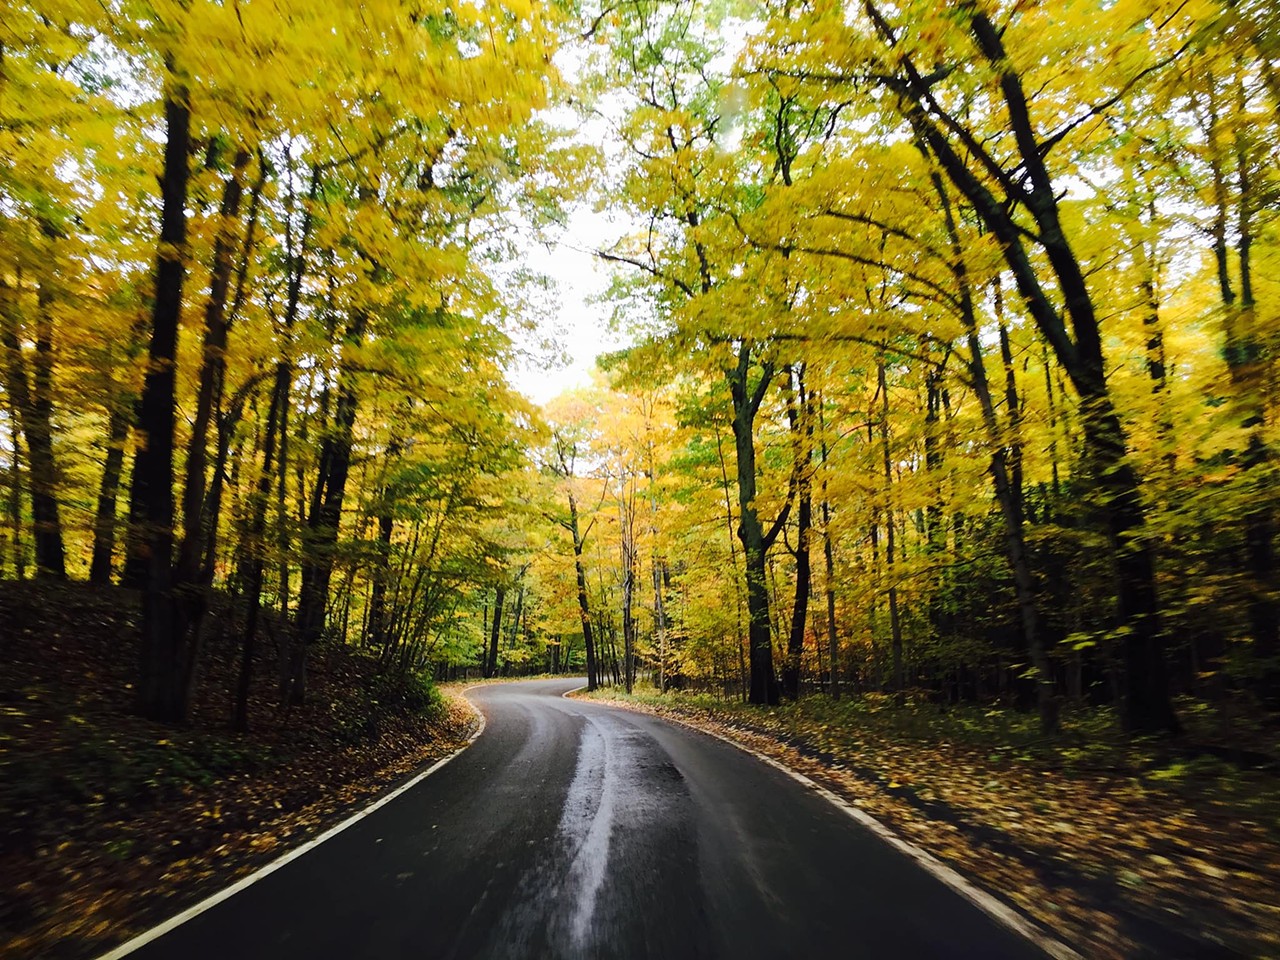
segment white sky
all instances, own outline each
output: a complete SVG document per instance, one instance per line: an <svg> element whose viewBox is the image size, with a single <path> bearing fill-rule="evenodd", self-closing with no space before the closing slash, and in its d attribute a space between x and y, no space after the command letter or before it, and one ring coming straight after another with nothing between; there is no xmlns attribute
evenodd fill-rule
<svg viewBox="0 0 1280 960"><path fill-rule="evenodd" d="M525 267L554 279L556 307L550 329L540 328L533 338L555 339L568 362L551 367L537 361L538 351L527 344L523 358L510 373L512 385L536 403L543 403L566 390L589 383L597 355L626 346L630 338L609 329L610 304L588 301L606 291L612 268L593 255L593 251L611 248L622 236L639 228L621 212L597 212L584 202L573 211L559 243L550 250L540 244L525 245ZM578 141L604 150L606 167L621 161L625 149L613 132L628 107L624 96L612 92L595 101L591 117L584 119L565 107L552 108L544 115L565 130L574 132ZM708 66L714 72L727 73L750 33L753 24L731 17L719 24L713 41L721 44L721 52ZM556 64L571 83L585 64L586 49L569 44L556 54ZM733 149L741 130L731 129L726 146Z"/></svg>
<svg viewBox="0 0 1280 960"><path fill-rule="evenodd" d="M554 282L548 316L538 318L538 327L510 376L513 386L539 405L570 389L589 384L597 355L625 346L628 338L610 330L610 305L598 301L609 285L612 267L595 256L595 251L610 248L632 228L615 212L594 210L591 199L585 198L572 208L556 243L549 248L542 242L523 243L524 268L546 275ZM565 104L545 110L542 118L579 143L603 150L607 155L620 149L611 128L620 121L624 107L620 97L611 94L599 100L586 118ZM585 65L586 49L571 45L560 49L555 62L571 84ZM547 350L538 348L537 340L553 340L558 348L559 362L548 363Z"/></svg>
<svg viewBox="0 0 1280 960"><path fill-rule="evenodd" d="M606 214L582 205L573 211L559 243L549 249L539 243L526 248L525 262L528 268L547 275L554 281L552 328L538 330L539 335L555 339L567 362L549 366L539 362L538 351L526 352L511 374L511 382L522 393L537 403L543 403L566 390L589 383L597 355L626 345L625 337L609 330L609 304L588 301L602 294L609 284L610 269L591 252L610 246L625 229Z"/></svg>

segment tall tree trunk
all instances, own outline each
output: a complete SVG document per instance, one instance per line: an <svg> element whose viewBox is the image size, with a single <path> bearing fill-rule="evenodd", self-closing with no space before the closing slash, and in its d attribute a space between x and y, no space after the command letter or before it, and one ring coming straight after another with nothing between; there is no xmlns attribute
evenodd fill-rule
<svg viewBox="0 0 1280 960"><path fill-rule="evenodd" d="M184 636L183 642L187 647L188 672L193 672L201 643L201 635L213 573L212 565L203 565L211 524L216 524L216 517L207 516L206 477L209 431L225 378L225 357L229 328L226 318L226 304L231 274L235 223L238 218L243 175L249 160L249 152L241 149L236 155L230 179L225 187L220 210L220 222L215 242L209 294L206 303L202 360L198 380L196 413L188 449L182 511L183 535L177 551L177 563L171 575L177 628Z"/></svg>
<svg viewBox="0 0 1280 960"><path fill-rule="evenodd" d="M895 572L896 558L895 554L896 528L892 503L892 466L889 430L889 404L885 358L881 354L877 366L878 387L881 403L880 435L884 484L884 510L886 518L886 531L885 550L893 666L893 689L900 694L904 692L906 684L903 642Z"/></svg>
<svg viewBox="0 0 1280 960"><path fill-rule="evenodd" d="M831 532L831 510L827 490L826 474L829 452L827 441L822 397L815 393L814 404L818 412L823 474L821 485L821 499L822 529L825 569L825 592L827 619L828 660L830 669L828 692L833 699L840 699L840 657L836 611L834 556L833 538Z"/></svg>
<svg viewBox="0 0 1280 960"><path fill-rule="evenodd" d="M12 432L12 446L10 463L8 507L15 580L21 581L26 578L26 553L22 535L22 502L21 459L19 418L10 393L9 419Z"/></svg>
<svg viewBox="0 0 1280 960"><path fill-rule="evenodd" d="M1053 733L1058 728L1059 705L1054 693L1051 664L1045 647L1033 576L1025 544L1025 517L1021 489L1021 472L1014 473L1009 466L1009 450L1014 449L1021 458L1020 410L1012 368L1012 357L1002 315L1000 324L1002 360L1006 373L1006 401L1010 409L1009 422L1010 438L1008 443L1001 430L986 371L969 277L949 197L940 177L935 174L932 180L942 208L951 246L951 267L959 295L959 311L969 351L967 364L971 386L978 400L988 441L993 451L989 467L1005 527L1007 557L1013 575L1024 644L1036 675L1037 702L1042 732Z"/></svg>
<svg viewBox="0 0 1280 960"><path fill-rule="evenodd" d="M186 91L170 76L164 104L166 139L161 187L163 197L148 369L143 386L138 424L142 442L135 460L133 486L141 520L140 536L134 541L144 567L141 666L137 695L140 712L153 719L179 723L186 718L196 655L173 590L174 506L174 432L176 409L176 353L185 269L183 263L186 241L186 206L189 175L190 115Z"/></svg>
<svg viewBox="0 0 1280 960"><path fill-rule="evenodd" d="M189 441L183 497L183 537L178 553L176 577L178 583L200 589L207 587L202 576L205 542L210 520L206 515L207 471L209 435L225 380L227 347L230 329L226 311L244 177L251 155L242 147L235 155L230 176L223 190L218 228L214 243L210 288L205 307L202 359L198 379L195 416Z"/></svg>
<svg viewBox="0 0 1280 960"><path fill-rule="evenodd" d="M305 700L306 683L305 664L308 650L319 640L324 630L330 586L345 494L351 463L357 400L351 371L341 372L333 426L322 444L319 472L308 518L297 615L297 636L292 648L281 700L288 704L301 704ZM348 344L358 344L364 336L367 314L362 309L356 313L347 335Z"/></svg>
<svg viewBox="0 0 1280 960"><path fill-rule="evenodd" d="M491 678L497 674L498 651L506 588L500 584L495 590L495 600L486 659L483 673L485 678Z"/></svg>
<svg viewBox="0 0 1280 960"><path fill-rule="evenodd" d="M824 491L821 507L823 520L823 540L825 567L825 593L827 620L826 628L828 645L829 677L828 692L832 698L838 700L840 696L840 657L836 611L835 583L833 547L830 529L830 505Z"/></svg>
<svg viewBox="0 0 1280 960"><path fill-rule="evenodd" d="M918 136L995 237L1032 318L1048 340L1081 399L1082 430L1092 474L1100 494L1116 576L1119 621L1125 629L1126 694L1123 713L1128 729L1176 732L1179 727L1170 696L1165 651L1166 643L1155 581L1155 562L1140 491L1140 479L1128 455L1128 440L1107 385L1100 327L1085 277L1061 223L1057 191L1045 162L1046 151L1034 128L1021 79L1004 46L1001 33L982 10L967 7L968 26L979 53L997 72L1020 169L1017 192L1003 200L992 192L952 143L946 128L929 112L937 106L924 78L908 60L903 63L908 73L900 104ZM1061 313L1044 288L1026 246L1028 234L1017 222L1012 209L1020 205L1036 222L1035 240L1048 262L1063 306ZM887 41L894 36L873 4L869 4ZM1071 320L1072 333L1068 333L1064 316Z"/></svg>
<svg viewBox="0 0 1280 960"><path fill-rule="evenodd" d="M369 625L370 641L373 646L381 651L388 637L387 624L386 593L390 576L390 566L391 546L394 529L394 520L389 511L384 509L378 517L378 549L376 565L373 575L370 599Z"/></svg>
<svg viewBox="0 0 1280 960"><path fill-rule="evenodd" d="M53 292L49 283L42 280L37 294L36 347L33 369L33 421L31 430L38 439L43 464L39 474L35 468L38 461L33 458L33 515L37 523L37 565L56 579L65 579L65 551L57 495L58 474L53 449L53 405L52 390L53 368ZM46 238L52 241L55 235L52 226L46 223L44 229ZM36 486L42 488L39 504L35 495ZM39 535L43 530L45 542L43 552ZM35 450L29 431L29 450Z"/></svg>
<svg viewBox="0 0 1280 960"><path fill-rule="evenodd" d="M265 566L266 519L277 446L281 444L292 385L292 362L286 352L277 362L274 369L272 394L262 451L263 461L252 497L251 519L245 534L247 570L240 578L246 585L246 624L243 637L233 725L240 730L248 729L248 703L251 687ZM289 232L288 259L288 285L285 311L281 326L286 348L299 312L303 283L307 270L307 249L314 221L312 210L320 189L321 175L319 167L313 167L296 247ZM284 473L283 457L278 473Z"/></svg>
<svg viewBox="0 0 1280 960"><path fill-rule="evenodd" d="M926 412L923 431L925 469L928 486L928 503L924 512L925 547L931 581L928 604L928 616L932 636L939 641L955 629L948 615L951 600L955 592L951 573L953 566L941 561L946 545L946 526L944 518L944 480L945 458L941 440L941 416L947 394L942 366L930 367L925 371L924 378Z"/></svg>
<svg viewBox="0 0 1280 960"><path fill-rule="evenodd" d="M1237 255L1239 294L1231 285L1228 237L1231 217L1231 190L1214 77L1209 76L1207 150L1212 180L1215 209L1212 233L1224 325L1224 351L1240 424L1249 433L1245 448L1236 459L1255 489L1248 498L1249 506L1241 520L1244 537L1248 617L1262 674L1263 694L1272 705L1280 704L1280 665L1273 662L1280 653L1280 608L1274 549L1275 527L1272 498L1264 487L1265 466L1274 456L1266 434L1267 362L1264 343L1259 331L1252 273L1255 195L1251 133L1241 128L1235 132L1231 149L1235 178L1235 251ZM1243 117L1248 103L1240 79L1236 80L1236 113Z"/></svg>
<svg viewBox="0 0 1280 960"><path fill-rule="evenodd" d="M265 537L267 508L271 485L272 468L281 420L281 408L288 403L290 377L288 364L282 361L276 365L271 402L269 407L262 448L262 465L251 498L250 520L245 535L246 548L243 552L247 569L238 577L244 585L246 600L246 621L242 642L232 726L241 731L248 730L248 707L257 642L265 564Z"/></svg>
<svg viewBox="0 0 1280 960"><path fill-rule="evenodd" d="M52 443L52 404L50 395L52 366L52 339L51 294L43 283L37 293L36 350L32 364L33 376L29 381L20 332L17 298L21 291L21 277L18 290L0 289L0 343L6 354L6 388L27 446L33 535L37 577L64 579L66 575L63 537L57 494L57 469Z"/></svg>
<svg viewBox="0 0 1280 960"><path fill-rule="evenodd" d="M203 513L208 519L204 542L204 554L200 561L202 582L209 584L213 581L219 544L219 521L224 491L228 481L235 487L239 468L239 449L228 478L228 465L231 460L231 443L236 428L243 414L244 405L265 376L264 372L252 377L238 389L228 408L218 419L215 452L212 474Z"/></svg>
<svg viewBox="0 0 1280 960"><path fill-rule="evenodd" d="M113 400L108 422L108 446L98 493L94 527L90 580L94 584L105 585L110 583L116 542L117 520L116 516L118 495L123 471L125 451L130 425L130 416L120 403Z"/></svg>
<svg viewBox="0 0 1280 960"><path fill-rule="evenodd" d="M570 493L568 499L570 510L570 531L572 538L574 553L578 603L585 646L588 678L588 691L594 691L598 685L598 672L596 650L594 641L588 597L585 569L583 561L583 540L580 534L577 508L574 496Z"/></svg>
<svg viewBox="0 0 1280 960"><path fill-rule="evenodd" d="M623 682L627 693L631 693L634 683L634 663L636 632L633 607L634 601L637 561L635 537L635 516L634 489L628 499L627 491L628 479L624 477L622 492L619 500L622 574Z"/></svg>
<svg viewBox="0 0 1280 960"><path fill-rule="evenodd" d="M658 545L659 526L658 521L658 502L656 490L656 461L653 441L647 443L650 512L651 562L654 628L657 640L658 666L658 689L660 693L666 692L668 655L667 646L668 637L662 577L663 563Z"/></svg>
<svg viewBox="0 0 1280 960"><path fill-rule="evenodd" d="M932 555L938 554L945 544L945 527L943 517L942 473L944 468L944 455L940 446L939 426L944 390L942 371L935 368L925 372L926 412L924 430L925 465L930 487L930 499L925 514L925 534L928 551ZM935 616L935 629L939 619Z"/></svg>
<svg viewBox="0 0 1280 960"><path fill-rule="evenodd" d="M788 393L787 414L793 442L794 467L797 480L797 538L794 556L796 567L793 610L788 639L786 664L783 671L782 694L792 700L799 699L803 649L812 584L810 549L812 522L812 452L814 427L812 403L807 391L804 364L800 364L787 374L794 379L794 386Z"/></svg>
<svg viewBox="0 0 1280 960"><path fill-rule="evenodd" d="M734 416L733 420L739 507L738 535L744 555L748 618L748 654L750 666L749 703L775 705L779 702L780 692L773 661L766 559L768 550L781 530L791 506L790 498L769 533L764 530L756 510L756 456L754 442L755 417L763 400L774 372L771 363L765 362L758 380L754 386L748 383L751 363L751 344L744 342L739 346L736 366L726 372L732 396Z"/></svg>
<svg viewBox="0 0 1280 960"><path fill-rule="evenodd" d="M1008 470L1013 501L1020 526L1025 519L1026 507L1023 474L1022 411L1017 387L1016 372L1007 328L1001 310L999 318L999 337L1001 358L1005 375L1005 409L1009 425L1005 456ZM1001 303L998 296L995 302Z"/></svg>
<svg viewBox="0 0 1280 960"><path fill-rule="evenodd" d="M735 643L739 668L739 682L743 700L747 702L749 686L749 675L743 654L742 611L742 586L744 579L737 576L737 558L730 486L719 426L715 425L717 454L721 475L721 487L724 496L727 539L734 574L735 598L735 620L736 624Z"/></svg>
<svg viewBox="0 0 1280 960"><path fill-rule="evenodd" d="M386 482L385 473L380 492L380 505L378 511L378 532L376 557L372 574L368 620L368 642L381 652L387 639L387 626L386 593L391 577L390 565L392 537L394 529L394 517L391 510L393 491L390 484ZM385 460L386 468L390 469L398 460L401 448L399 439L392 439L386 448Z"/></svg>
<svg viewBox="0 0 1280 960"><path fill-rule="evenodd" d="M520 634L521 627L524 622L525 616L524 600L525 596L525 586L521 580L517 590L516 602L507 639L506 650L511 651L515 646ZM528 638L526 627L526 640ZM523 570L520 575L523 576ZM507 662L510 663L510 657Z"/></svg>
<svg viewBox="0 0 1280 960"><path fill-rule="evenodd" d="M241 669L237 686L236 727L242 730L247 722L247 703L250 687L264 575L267 506L272 486L272 469L276 446L284 438L276 436L283 433L292 385L292 361L285 352L275 365L271 404L263 447L263 467L255 485L251 521L244 536L249 548L246 552L248 570L240 579L246 583L247 614L242 646ZM308 245L314 222L313 208L321 186L321 168L312 167L300 231L295 245L291 228L287 230L288 283L285 310L281 325L282 341L286 348L299 312L303 282L307 272ZM282 456L279 473L284 473Z"/></svg>

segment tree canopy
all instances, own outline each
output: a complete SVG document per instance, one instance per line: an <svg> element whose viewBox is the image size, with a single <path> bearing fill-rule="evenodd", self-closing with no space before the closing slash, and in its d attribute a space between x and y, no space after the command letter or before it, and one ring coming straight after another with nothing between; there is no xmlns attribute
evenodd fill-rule
<svg viewBox="0 0 1280 960"><path fill-rule="evenodd" d="M590 682L708 689L754 702L874 691L1033 707L1051 732L1064 705L1111 705L1132 731L1176 732L1185 701L1280 707L1280 583L1275 560L1280 103L1275 22L1265 3L733 2L317 4L19 0L8 5L0 46L0 451L5 476L0 575L85 580L141 590L143 615L137 708L157 720L185 717L214 592L234 597L244 647L234 723L243 725L264 610L290 621L281 703L305 699L307 653L320 643L350 643L392 673L587 671ZM601 361L596 380L539 409L510 385L540 281L515 268L536 233L565 241L566 212L592 203L626 226L595 253L613 278L601 312L632 344Z"/></svg>

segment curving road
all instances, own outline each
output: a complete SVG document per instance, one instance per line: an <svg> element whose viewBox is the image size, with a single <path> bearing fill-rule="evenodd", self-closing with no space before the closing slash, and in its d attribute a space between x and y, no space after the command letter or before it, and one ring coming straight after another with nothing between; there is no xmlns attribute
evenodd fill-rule
<svg viewBox="0 0 1280 960"><path fill-rule="evenodd" d="M140 960L254 960L390 958L770 958L1030 958L1044 955L837 809L788 776L715 739L652 717L560 697L582 681L553 680L481 687L468 694L488 718L485 733L456 759L391 802L294 861L129 955Z"/></svg>

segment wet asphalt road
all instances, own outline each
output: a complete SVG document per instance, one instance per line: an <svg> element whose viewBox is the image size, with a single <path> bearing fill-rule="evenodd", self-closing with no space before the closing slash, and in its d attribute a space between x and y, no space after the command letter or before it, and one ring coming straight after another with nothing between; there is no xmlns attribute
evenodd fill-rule
<svg viewBox="0 0 1280 960"><path fill-rule="evenodd" d="M488 717L484 735L456 759L395 800L281 869L130 955L139 960L256 960L390 958L770 958L1030 958L1044 956L814 793L729 745L652 717L560 697L582 681L552 680L476 688L469 695Z"/></svg>

